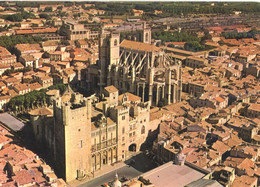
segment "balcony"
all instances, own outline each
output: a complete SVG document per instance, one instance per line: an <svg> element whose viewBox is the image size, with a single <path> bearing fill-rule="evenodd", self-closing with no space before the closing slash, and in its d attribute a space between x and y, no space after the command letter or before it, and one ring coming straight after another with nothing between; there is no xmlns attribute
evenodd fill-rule
<svg viewBox="0 0 260 187"><path fill-rule="evenodd" d="M113 146L117 144L117 139L115 138L114 137L111 141L111 139L107 141L104 141L101 143L94 145L91 146L91 152L95 152L100 150L105 149L111 146Z"/></svg>

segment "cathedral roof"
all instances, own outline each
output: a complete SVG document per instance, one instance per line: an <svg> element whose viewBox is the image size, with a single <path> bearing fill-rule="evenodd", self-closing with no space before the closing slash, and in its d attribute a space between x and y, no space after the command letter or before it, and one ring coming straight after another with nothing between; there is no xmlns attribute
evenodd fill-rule
<svg viewBox="0 0 260 187"><path fill-rule="evenodd" d="M150 44L134 41L127 40L123 40L121 44L120 43L120 47L133 49L133 50L148 51L146 52L160 51L160 48Z"/></svg>

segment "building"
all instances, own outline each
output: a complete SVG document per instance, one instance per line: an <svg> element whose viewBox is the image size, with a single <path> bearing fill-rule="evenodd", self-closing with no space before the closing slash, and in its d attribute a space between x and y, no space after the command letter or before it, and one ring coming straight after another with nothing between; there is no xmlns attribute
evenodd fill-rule
<svg viewBox="0 0 260 187"><path fill-rule="evenodd" d="M33 126L35 138L39 144L45 146L53 155L56 166L56 172L67 181L75 179L80 179L98 170L102 169L105 165L114 163L121 160L125 160L131 152L140 150L141 145L145 140L148 134L149 128L149 116L150 106L149 102L141 102L141 98L132 94L128 93L122 95L118 95L118 91L114 86L104 87L104 96L103 101L91 104L93 101L98 99L94 97L85 98L81 95L72 91L69 87L61 97L52 97L53 103L53 110L45 109L36 109L30 112L31 120Z"/></svg>
<svg viewBox="0 0 260 187"><path fill-rule="evenodd" d="M145 23L147 22L138 22L134 23L129 23L122 25L121 25L115 29L114 29L115 31L120 33L121 36L120 37L124 39L135 41L137 41L145 43L151 44L151 34L152 36L151 28Z"/></svg>
<svg viewBox="0 0 260 187"><path fill-rule="evenodd" d="M159 101L167 100L167 103L175 103L181 100L182 81L181 70L181 62L174 61L168 58L167 54L157 47L148 43L127 40L123 40L119 45L120 37L119 33L101 31L99 59L97 66L89 66L87 70L87 79L88 89L93 88L98 84L100 88L100 94L105 86L114 85L121 93L130 92L141 97L143 101L149 101L154 105L158 105Z"/></svg>
<svg viewBox="0 0 260 187"><path fill-rule="evenodd" d="M30 35L31 36L36 36L47 39L47 40L58 41L64 39L64 36L60 36L57 32L57 28L39 28L35 29L24 29L16 30L15 33L17 35L22 35L26 36Z"/></svg>
<svg viewBox="0 0 260 187"><path fill-rule="evenodd" d="M40 53L42 49L39 44L31 44L28 43L24 44L19 44L15 45L16 53L19 58L21 55L35 53Z"/></svg>
<svg viewBox="0 0 260 187"><path fill-rule="evenodd" d="M16 63L16 56L11 54L6 48L0 46L0 63L6 65L11 65L15 63Z"/></svg>
<svg viewBox="0 0 260 187"><path fill-rule="evenodd" d="M58 47L58 42L56 41L44 41L46 42L42 42L42 45L41 43L43 50L43 51L50 52L51 51L55 51Z"/></svg>
<svg viewBox="0 0 260 187"><path fill-rule="evenodd" d="M62 22L64 23L63 24L62 28L64 33L65 33L68 40L79 40L89 39L90 30L84 28L84 24L80 24L73 20L66 20Z"/></svg>
<svg viewBox="0 0 260 187"><path fill-rule="evenodd" d="M63 60L68 58L70 57L70 53L69 52L57 51L51 51L50 53L49 51L50 60L53 61L63 61Z"/></svg>
<svg viewBox="0 0 260 187"><path fill-rule="evenodd" d="M189 164L181 165L173 164L172 161L164 164L156 168L141 175L145 180L150 182L150 185L147 186L158 187L164 187L168 186L181 187L188 185L192 182L193 182L205 177L210 172L194 166Z"/></svg>
<svg viewBox="0 0 260 187"><path fill-rule="evenodd" d="M195 56L191 56L187 57L187 58L185 62L185 65L189 67L196 68L201 68L207 65L208 64L208 60L203 58L193 57Z"/></svg>

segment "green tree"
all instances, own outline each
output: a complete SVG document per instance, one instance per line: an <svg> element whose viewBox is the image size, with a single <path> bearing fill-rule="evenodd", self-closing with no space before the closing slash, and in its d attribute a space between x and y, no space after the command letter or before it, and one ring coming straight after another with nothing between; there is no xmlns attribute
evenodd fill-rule
<svg viewBox="0 0 260 187"><path fill-rule="evenodd" d="M57 85L53 85L48 88L49 90L53 90L56 89L60 91L60 94L63 94L67 88L67 85L63 84L55 84Z"/></svg>
<svg viewBox="0 0 260 187"><path fill-rule="evenodd" d="M184 48L185 50L194 51L195 52L205 50L205 46L200 44L200 43L196 41L193 41L185 43Z"/></svg>
<svg viewBox="0 0 260 187"><path fill-rule="evenodd" d="M38 15L40 16L38 17L43 18L47 20L50 20L51 18L51 16L50 15L45 13L42 13Z"/></svg>
<svg viewBox="0 0 260 187"><path fill-rule="evenodd" d="M7 20L15 22L21 22L23 19L22 15L19 13L18 14L8 15L6 18Z"/></svg>
<svg viewBox="0 0 260 187"><path fill-rule="evenodd" d="M53 10L53 8L51 7L46 7L44 10L44 12L52 12Z"/></svg>

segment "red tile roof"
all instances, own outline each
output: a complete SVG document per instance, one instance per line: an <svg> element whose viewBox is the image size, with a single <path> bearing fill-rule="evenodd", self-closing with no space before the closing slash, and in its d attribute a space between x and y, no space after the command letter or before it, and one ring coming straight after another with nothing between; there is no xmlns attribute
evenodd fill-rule
<svg viewBox="0 0 260 187"><path fill-rule="evenodd" d="M108 93L111 93L118 92L118 90L115 86L111 85L112 86L108 86L104 88Z"/></svg>

